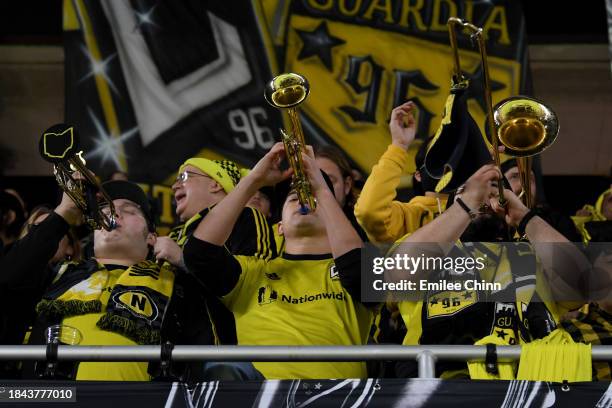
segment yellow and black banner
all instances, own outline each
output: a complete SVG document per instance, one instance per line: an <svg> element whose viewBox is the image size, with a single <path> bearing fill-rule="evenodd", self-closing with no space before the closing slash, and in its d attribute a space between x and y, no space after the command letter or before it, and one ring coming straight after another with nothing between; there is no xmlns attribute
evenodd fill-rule
<svg viewBox="0 0 612 408"><path fill-rule="evenodd" d="M426 138L434 134L440 123L445 102L450 90L453 62L446 22L450 16L460 17L482 27L486 38L492 87L493 102L526 91L526 59L523 17L519 2L506 1L414 0L324 0L275 1L264 1L268 23L276 45L282 70L302 73L311 83L311 96L303 105L303 118L308 140L313 143L334 143L341 147L364 172L368 173L390 142L387 126L392 108L412 99L417 104L418 138ZM468 35L458 33L463 72L472 81L468 93L468 108L483 131L485 107L480 59L477 48L471 45Z"/></svg>
<svg viewBox="0 0 612 408"><path fill-rule="evenodd" d="M66 64L66 121L79 129L88 164L101 176L122 169L133 181L169 185L182 161L195 156L230 159L249 168L280 138L279 129L283 124L281 112L267 104L263 97L264 85L274 76L285 71L303 74L312 86L310 96L298 108L308 144L334 144L346 152L355 167L367 175L390 141L387 125L392 108L410 99L417 105L418 138L432 136L440 124L445 101L451 85L452 59L446 22L453 15L482 27L486 39L494 103L509 96L529 92L523 17L519 2L504 0L281 0L184 1L134 0L130 1L64 0L64 29ZM463 69L470 82L467 98L468 109L482 130L485 111L480 56L465 33L458 34Z"/></svg>

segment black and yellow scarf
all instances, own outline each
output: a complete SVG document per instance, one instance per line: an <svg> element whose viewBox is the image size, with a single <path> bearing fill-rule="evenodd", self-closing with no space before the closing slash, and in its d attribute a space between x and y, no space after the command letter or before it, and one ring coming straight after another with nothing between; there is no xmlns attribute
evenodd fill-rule
<svg viewBox="0 0 612 408"><path fill-rule="evenodd" d="M92 259L81 263L67 263L62 266L50 287L36 307L36 312L52 319L62 319L66 317L91 313L106 313L96 322L99 328L121 334L139 344L159 344L161 328L173 289L175 276L171 270L150 261L144 261L131 266L123 271L113 284L111 277L112 270Z"/></svg>
<svg viewBox="0 0 612 408"><path fill-rule="evenodd" d="M200 222L210 211L212 207L203 210L196 214L184 223L172 229L168 236L174 241L183 249L186 243L187 239L191 236L193 232Z"/></svg>

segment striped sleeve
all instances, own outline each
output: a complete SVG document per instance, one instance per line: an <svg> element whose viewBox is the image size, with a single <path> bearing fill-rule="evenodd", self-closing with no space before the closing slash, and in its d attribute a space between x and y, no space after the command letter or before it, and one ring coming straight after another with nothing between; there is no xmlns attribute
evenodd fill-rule
<svg viewBox="0 0 612 408"><path fill-rule="evenodd" d="M239 255L254 256L260 259L267 260L271 259L276 256L276 251L274 238L272 235L272 231L265 217L261 212L256 209L246 207L240 215L226 244L229 251L234 255Z"/></svg>

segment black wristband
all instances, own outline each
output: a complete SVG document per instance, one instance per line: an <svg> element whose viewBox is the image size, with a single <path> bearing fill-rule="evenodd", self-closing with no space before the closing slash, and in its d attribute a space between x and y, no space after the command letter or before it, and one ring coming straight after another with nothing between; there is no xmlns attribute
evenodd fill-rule
<svg viewBox="0 0 612 408"><path fill-rule="evenodd" d="M472 219L476 218L477 214L471 209L465 203L461 198L456 198L456 200L455 200L467 213L470 217L470 219Z"/></svg>
<svg viewBox="0 0 612 408"><path fill-rule="evenodd" d="M529 211L521 220L517 228L518 233L521 237L525 235L525 230L528 223L533 217L537 215L537 213L533 210L529 210Z"/></svg>

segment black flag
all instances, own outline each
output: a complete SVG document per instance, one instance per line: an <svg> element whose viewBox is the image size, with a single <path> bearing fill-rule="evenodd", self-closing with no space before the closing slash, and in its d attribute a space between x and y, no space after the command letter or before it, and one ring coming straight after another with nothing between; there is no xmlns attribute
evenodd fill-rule
<svg viewBox="0 0 612 408"><path fill-rule="evenodd" d="M485 164L491 161L491 154L477 124L468 111L467 102L467 80L451 88L451 92L447 99L441 124L429 146L425 160L425 169L430 176L438 180L435 191L446 193L456 190L460 186L477 170Z"/></svg>

